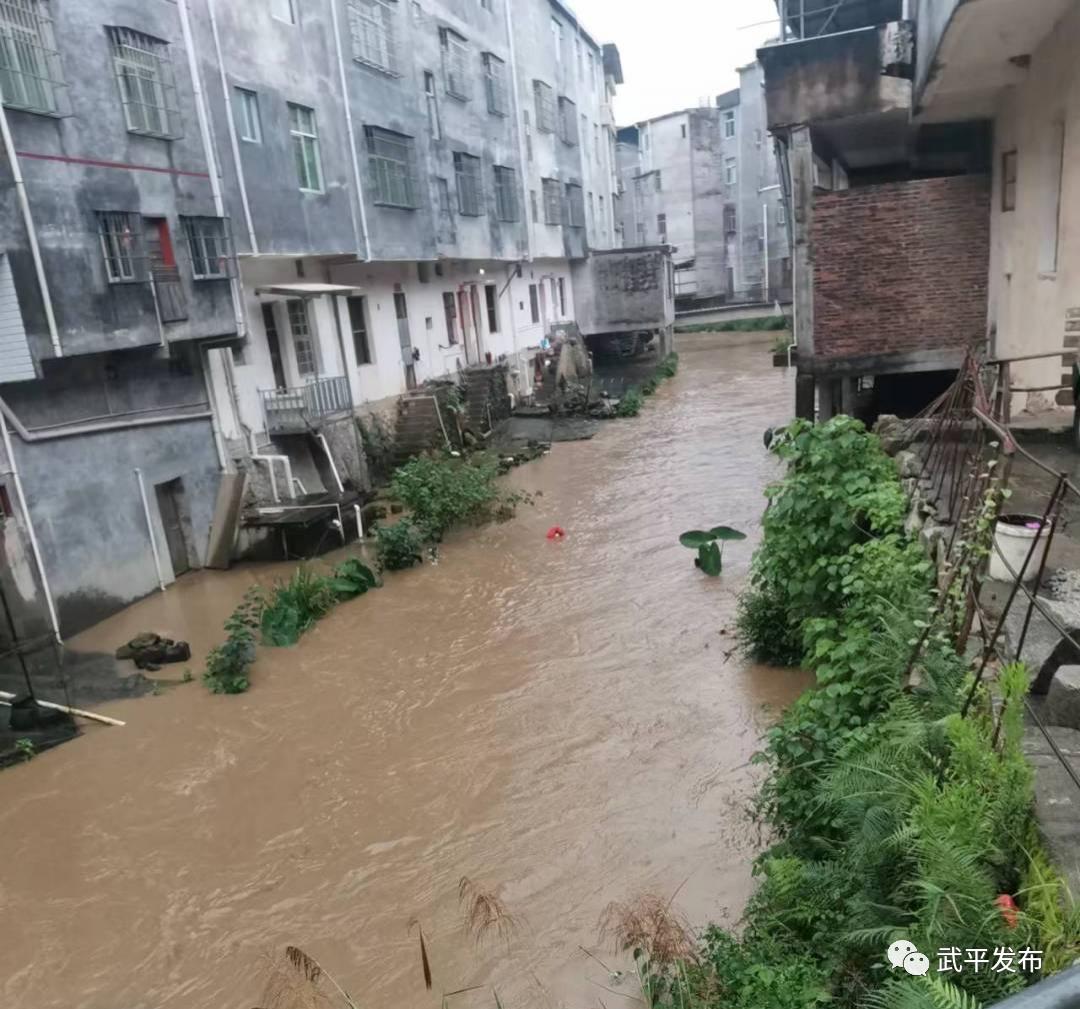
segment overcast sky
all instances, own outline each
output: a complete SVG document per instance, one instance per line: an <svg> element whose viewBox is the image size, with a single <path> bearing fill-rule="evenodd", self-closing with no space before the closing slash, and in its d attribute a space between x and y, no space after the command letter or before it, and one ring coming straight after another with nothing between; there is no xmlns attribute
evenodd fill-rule
<svg viewBox="0 0 1080 1009"><path fill-rule="evenodd" d="M625 82L619 89L615 108L618 124L625 125L682 108L696 106L702 97L713 97L738 85L736 68L753 61L756 48L779 31L775 0L661 0L657 4L637 0L570 0L570 5L598 43L615 42L621 53ZM753 27L744 27L764 20L770 23Z"/></svg>

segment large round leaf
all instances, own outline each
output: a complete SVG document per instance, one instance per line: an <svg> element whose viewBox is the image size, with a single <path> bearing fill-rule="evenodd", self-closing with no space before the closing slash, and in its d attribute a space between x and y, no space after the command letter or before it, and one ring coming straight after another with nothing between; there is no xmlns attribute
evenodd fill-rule
<svg viewBox="0 0 1080 1009"><path fill-rule="evenodd" d="M746 539L746 534L734 528L725 526L717 526L709 530L709 534L714 538L721 541L738 541Z"/></svg>
<svg viewBox="0 0 1080 1009"><path fill-rule="evenodd" d="M706 574L713 577L718 576L722 570L722 557L720 549L716 542L710 542L699 548L698 559L698 567Z"/></svg>
<svg viewBox="0 0 1080 1009"><path fill-rule="evenodd" d="M679 540L683 546L693 549L697 549L705 545L714 541L716 537L713 533L700 530L691 530L680 535Z"/></svg>

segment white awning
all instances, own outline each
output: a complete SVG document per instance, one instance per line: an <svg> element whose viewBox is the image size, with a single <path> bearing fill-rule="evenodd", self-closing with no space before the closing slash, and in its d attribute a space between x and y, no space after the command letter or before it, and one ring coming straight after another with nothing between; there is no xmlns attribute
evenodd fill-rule
<svg viewBox="0 0 1080 1009"><path fill-rule="evenodd" d="M355 286L312 282L295 282L297 283L278 284L256 287L255 292L257 296L273 296L291 298L313 298L325 295L339 295L343 296L359 292L361 288Z"/></svg>

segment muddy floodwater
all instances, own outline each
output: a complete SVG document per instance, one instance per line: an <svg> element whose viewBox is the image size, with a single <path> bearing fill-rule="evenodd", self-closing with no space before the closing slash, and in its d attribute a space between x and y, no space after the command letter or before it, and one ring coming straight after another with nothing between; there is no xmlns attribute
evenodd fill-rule
<svg viewBox="0 0 1080 1009"><path fill-rule="evenodd" d="M763 486L776 473L761 434L790 413L791 381L760 346L686 353L677 379L664 384L637 419L605 424L592 441L563 444L508 479L540 497L509 523L453 534L435 565L388 577L386 587L339 607L291 649L260 649L249 694L212 697L197 680L205 650L222 638L221 624L248 585L275 576L266 566L195 574L81 636L75 646L110 649L141 628L193 639L196 682L101 707L127 727L99 729L0 775L0 1004L7 1009L243 1009L260 1004L262 952L298 944L332 971L364 1008L438 1007L442 991L494 984L506 1009L630 1004L600 988L610 979L578 946L615 960L598 942L597 921L606 904L648 890L672 894L694 924L736 918L752 886L748 869L758 841L742 810L760 772L747 764L764 730L806 682L793 673L757 668L728 653L736 597L759 533ZM509 944L477 947L463 932L457 890L462 875L497 893L521 924ZM745 529L751 540L728 545L722 578L706 579L676 540L680 531L722 523ZM425 992L416 938L406 927L414 916L425 927L435 992ZM451 999L452 1008L495 1005L489 988ZM548 542L544 532L557 523L568 532L564 542Z"/></svg>

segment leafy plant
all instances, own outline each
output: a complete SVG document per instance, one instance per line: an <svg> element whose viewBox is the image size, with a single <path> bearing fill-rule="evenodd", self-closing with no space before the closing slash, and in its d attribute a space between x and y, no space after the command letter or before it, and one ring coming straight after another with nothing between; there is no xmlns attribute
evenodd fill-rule
<svg viewBox="0 0 1080 1009"><path fill-rule="evenodd" d="M381 569L390 571L407 569L422 561L423 540L419 532L410 520L403 519L392 525L380 525L375 529L376 541L376 552Z"/></svg>
<svg viewBox="0 0 1080 1009"><path fill-rule="evenodd" d="M245 692L250 687L249 668L254 660L256 651L254 629L259 623L263 605L262 594L258 587L252 587L245 594L241 603L224 624L227 635L225 642L211 650L207 657L206 669L203 674L203 682L214 694L236 694Z"/></svg>
<svg viewBox="0 0 1080 1009"><path fill-rule="evenodd" d="M330 586L341 600L350 599L361 595L378 586L378 581L374 573L356 557L350 557L341 562L334 568L330 582Z"/></svg>
<svg viewBox="0 0 1080 1009"><path fill-rule="evenodd" d="M299 567L287 582L278 582L265 598L260 621L262 643L276 647L292 645L338 602L338 594L331 579L314 573L309 568Z"/></svg>
<svg viewBox="0 0 1080 1009"><path fill-rule="evenodd" d="M688 548L697 550L698 554L694 565L709 576L716 577L722 572L722 564L723 542L746 540L746 535L740 531L728 526L717 526L707 531L691 530L680 535L679 540L682 545Z"/></svg>
<svg viewBox="0 0 1080 1009"><path fill-rule="evenodd" d="M631 387L624 392L615 409L615 413L616 417L623 418L635 417L639 414L643 404L643 398L641 393L636 388Z"/></svg>
<svg viewBox="0 0 1080 1009"><path fill-rule="evenodd" d="M656 369L655 375L661 379L674 377L677 373L679 361L679 355L675 352L671 352L659 363Z"/></svg>
<svg viewBox="0 0 1080 1009"><path fill-rule="evenodd" d="M27 761L32 760L36 755L36 750L34 742L28 738L20 738L15 741L15 749L22 760Z"/></svg>

